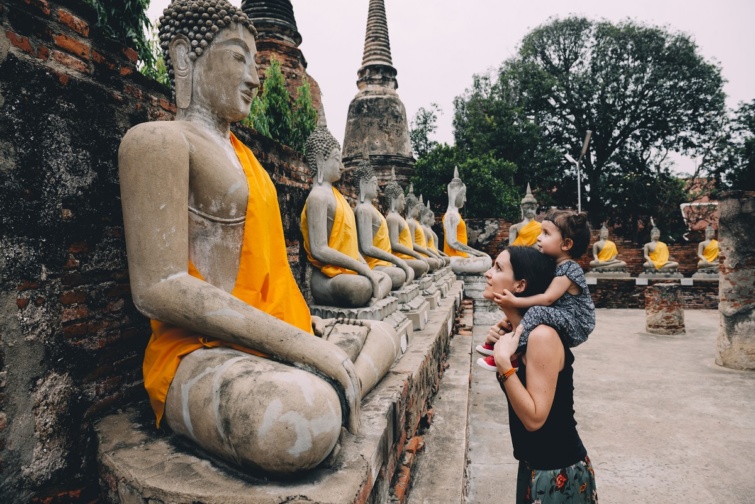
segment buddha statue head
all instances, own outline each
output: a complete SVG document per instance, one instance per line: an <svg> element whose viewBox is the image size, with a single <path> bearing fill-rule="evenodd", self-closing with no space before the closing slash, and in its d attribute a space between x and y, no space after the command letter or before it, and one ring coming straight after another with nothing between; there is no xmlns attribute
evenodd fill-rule
<svg viewBox="0 0 755 504"><path fill-rule="evenodd" d="M535 217L537 208L537 201L531 191L530 184L528 183L525 195L521 201L520 205L522 213L522 217L525 219L531 219Z"/></svg>
<svg viewBox="0 0 755 504"><path fill-rule="evenodd" d="M414 218L415 220L418 216L419 209L418 205L419 201L416 196L413 192L413 186L414 185L410 184L405 200L406 208L406 217L410 219Z"/></svg>
<svg viewBox="0 0 755 504"><path fill-rule="evenodd" d="M608 239L609 233L609 231L605 224L604 222L599 232L599 234L600 240L604 240Z"/></svg>
<svg viewBox="0 0 755 504"><path fill-rule="evenodd" d="M458 166L454 167L454 174L453 178L447 187L449 202L449 206L457 208L462 208L466 200L466 186L459 177Z"/></svg>
<svg viewBox="0 0 755 504"><path fill-rule="evenodd" d="M708 224L705 230L705 238L706 240L710 240L714 239L715 235L715 231L711 224Z"/></svg>
<svg viewBox="0 0 755 504"><path fill-rule="evenodd" d="M371 163L370 163L368 159L360 162L354 171L354 178L358 186L359 192L359 202L362 203L374 200L378 194L378 185L377 178Z"/></svg>
<svg viewBox="0 0 755 504"><path fill-rule="evenodd" d="M652 228L650 233L651 241L658 241L660 238L661 232L660 234L660 229L655 225L653 217L650 218L651 222Z"/></svg>
<svg viewBox="0 0 755 504"><path fill-rule="evenodd" d="M340 180L343 169L341 147L339 143L328 129L323 107L321 104L318 114L318 120L317 125L306 141L305 146L305 154L307 163L313 176L316 180L318 185L325 181L332 183Z"/></svg>
<svg viewBox="0 0 755 504"><path fill-rule="evenodd" d="M388 199L388 205L389 209L400 213L404 210L405 204L405 196L403 191L396 179L395 170L392 168L391 180L385 185L383 191Z"/></svg>
<svg viewBox="0 0 755 504"><path fill-rule="evenodd" d="M431 204L429 200L428 200L426 205L422 205L424 206L420 215L420 221L423 225L430 226L434 225L434 213L431 208Z"/></svg>
<svg viewBox="0 0 755 504"><path fill-rule="evenodd" d="M210 112L225 121L236 122L247 116L253 99L259 86L259 79L254 62L256 47L254 40L256 31L252 23L242 10L233 6L226 0L174 0L164 11L159 23L159 39L167 71L171 81L179 113L193 107L202 112Z"/></svg>

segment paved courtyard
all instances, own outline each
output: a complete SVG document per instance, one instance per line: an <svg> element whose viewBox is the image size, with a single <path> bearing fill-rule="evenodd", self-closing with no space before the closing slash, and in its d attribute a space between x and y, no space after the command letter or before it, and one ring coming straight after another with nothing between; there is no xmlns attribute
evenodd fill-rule
<svg viewBox="0 0 755 504"><path fill-rule="evenodd" d="M645 310L604 309L597 312L597 326L587 343L575 349L575 407L579 430L595 468L600 501L611 504L664 503L755 503L755 372L732 371L715 365L714 356L719 319L717 310L685 311L687 335L658 336L645 333ZM514 502L516 463L513 458L504 397L493 374L471 365L471 388L464 391L464 385L442 387L437 402L441 417L425 435L427 455L437 449L444 426L448 425L452 409L444 413L441 403L459 395L469 394L466 476L459 483L466 486L466 501L480 504ZM475 327L471 337L456 336L451 354L452 364L474 362L478 356L471 349L484 338L486 327ZM423 497L429 472L434 470L432 460L425 460L418 468L415 487L410 493L410 502L429 502ZM458 502L458 497L449 494L448 502Z"/></svg>

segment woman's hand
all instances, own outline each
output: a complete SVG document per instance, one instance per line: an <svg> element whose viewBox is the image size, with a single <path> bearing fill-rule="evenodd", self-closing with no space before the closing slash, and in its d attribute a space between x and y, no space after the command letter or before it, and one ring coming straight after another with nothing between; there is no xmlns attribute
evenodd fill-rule
<svg viewBox="0 0 755 504"><path fill-rule="evenodd" d="M513 331L502 335L494 345L494 354L493 354L498 370L498 372L502 374L509 370L513 367L512 359L518 347L519 337L520 330L518 331Z"/></svg>
<svg viewBox="0 0 755 504"><path fill-rule="evenodd" d="M523 307L519 302L520 300L513 294L508 290L504 289L502 293L494 293L494 301L499 307L504 308L519 308Z"/></svg>

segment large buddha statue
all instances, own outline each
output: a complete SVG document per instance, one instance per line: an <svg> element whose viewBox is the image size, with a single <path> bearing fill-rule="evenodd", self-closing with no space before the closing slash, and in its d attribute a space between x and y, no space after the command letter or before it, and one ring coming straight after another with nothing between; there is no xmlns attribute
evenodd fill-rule
<svg viewBox="0 0 755 504"><path fill-rule="evenodd" d="M533 195L529 183L528 183L525 196L521 201L521 209L523 220L520 222L511 226L509 232L509 245L518 246L524 246L537 247L537 238L541 232L541 224L535 218L537 207L537 201Z"/></svg>
<svg viewBox="0 0 755 504"><path fill-rule="evenodd" d="M454 177L447 187L448 199L448 206L443 218L444 240L444 251L451 259L451 267L454 273L483 273L491 267L492 263L490 256L467 245L467 236L466 225L460 214L459 210L466 201L466 188L459 176L457 166L454 171Z"/></svg>
<svg viewBox="0 0 755 504"><path fill-rule="evenodd" d="M364 161L357 166L354 172L354 179L358 185L359 193L359 202L355 208L356 219L359 242L359 250L366 260L371 269L385 273L391 278L393 290L399 289L407 283L413 282L415 274L413 269L402 259L392 253L387 222L383 216L373 205L373 201L378 195L378 185L377 178L369 161Z"/></svg>
<svg viewBox="0 0 755 504"><path fill-rule="evenodd" d="M386 372L396 355L384 352L385 340L372 330L353 358L330 340L313 335L312 318L289 267L276 188L252 152L230 132L230 124L246 117L259 84L255 61L255 29L244 13L224 0L177 0L169 5L159 23L161 47L174 86L177 109L176 120L141 123L127 132L119 149L119 171L131 290L136 307L151 319L152 334L144 354L144 383L159 426L167 422L171 429L209 453L240 466L278 473L290 473L312 468L330 454L339 439L343 422L353 433L358 430L360 401L371 385Z"/></svg>
<svg viewBox="0 0 755 504"><path fill-rule="evenodd" d="M435 216L429 200L426 205L422 205L422 197L420 195L420 204L422 206L420 212L420 223L425 233L428 249L434 252L438 257L442 259L445 266L450 265L450 257L438 249L439 239L437 235L431 227L435 222Z"/></svg>
<svg viewBox="0 0 755 504"><path fill-rule="evenodd" d="M668 260L670 256L668 246L664 243L660 241L660 231L656 226L651 217L651 241L647 243L643 246L643 254L646 261L643 265L645 274L674 274L678 273L678 262Z"/></svg>
<svg viewBox="0 0 755 504"><path fill-rule="evenodd" d="M302 212L300 225L303 238L303 243L308 259L313 266L311 281L312 296L316 304L349 308L367 306L371 300L382 300L392 288L391 277L380 271L373 271L360 254L355 216L349 204L333 183L340 180L343 168L340 145L327 128L324 114L321 108L317 126L305 144L307 162L313 172L313 185Z"/></svg>
<svg viewBox="0 0 755 504"><path fill-rule="evenodd" d="M417 252L427 261L432 272L443 266L444 262L432 251L428 249L426 236L419 219L420 213L423 205L413 193L413 187L411 183L406 198L406 221L409 226L410 232L413 242L413 249Z"/></svg>
<svg viewBox="0 0 755 504"><path fill-rule="evenodd" d="M617 248L614 242L608 239L609 232L605 224L600 228L599 240L594 243L592 249L594 260L589 263L593 272L599 273L606 272L625 272L627 264L624 261L617 259L618 253Z"/></svg>
<svg viewBox="0 0 755 504"><path fill-rule="evenodd" d="M388 200L388 211L386 218L389 234L390 245L393 254L402 259L414 270L416 280L429 271L429 265L419 253L414 250L413 243L409 226L405 219L401 215L405 207L405 196L403 191L396 180L395 173L392 169L392 179L385 185L384 192Z"/></svg>
<svg viewBox="0 0 755 504"><path fill-rule="evenodd" d="M699 243L697 254L699 260L697 265L698 273L711 274L718 275L719 265L718 256L719 252L718 241L714 239L715 235L715 231L709 223L705 230L705 240Z"/></svg>

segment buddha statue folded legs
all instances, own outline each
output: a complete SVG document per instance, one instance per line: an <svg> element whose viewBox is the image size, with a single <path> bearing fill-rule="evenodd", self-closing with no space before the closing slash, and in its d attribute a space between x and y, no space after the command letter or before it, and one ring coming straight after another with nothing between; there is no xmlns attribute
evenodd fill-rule
<svg viewBox="0 0 755 504"><path fill-rule="evenodd" d="M643 254L647 262L643 263L644 270L644 274L651 275L674 275L679 274L678 269L679 264L675 261L671 261L668 246L664 243L660 241L660 231L655 225L651 217L651 223L653 227L651 230L651 241L647 243L643 246Z"/></svg>

